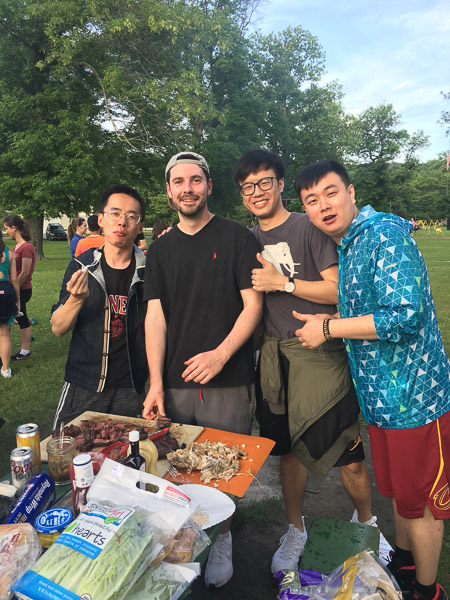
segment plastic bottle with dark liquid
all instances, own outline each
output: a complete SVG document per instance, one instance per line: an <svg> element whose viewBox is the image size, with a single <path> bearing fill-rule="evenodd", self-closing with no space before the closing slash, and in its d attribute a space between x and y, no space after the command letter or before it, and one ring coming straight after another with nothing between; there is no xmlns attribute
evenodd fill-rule
<svg viewBox="0 0 450 600"><path fill-rule="evenodd" d="M75 486L72 495L72 503L75 517L81 512L87 503L87 493L94 480L94 476L92 458L89 454L80 454L73 459L73 463L75 479L74 482Z"/></svg>

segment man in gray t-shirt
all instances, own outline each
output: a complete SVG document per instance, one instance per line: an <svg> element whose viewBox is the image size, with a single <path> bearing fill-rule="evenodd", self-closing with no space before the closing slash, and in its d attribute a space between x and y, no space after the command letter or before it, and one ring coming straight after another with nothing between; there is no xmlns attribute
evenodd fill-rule
<svg viewBox="0 0 450 600"><path fill-rule="evenodd" d="M349 371L343 344L328 343L319 354L300 345L295 335L299 321L293 317L293 311L302 312L308 307L309 313L335 314L337 301L337 247L311 225L306 215L288 212L283 205L281 196L284 186L284 164L279 156L267 150L255 149L244 154L235 167L234 178L239 187L244 206L258 219L259 225L252 230L264 250L257 257L262 267L252 271L252 288L265 293L263 318L264 332L257 386L257 414L262 435L277 441L273 453L280 456L280 478L289 523L289 528L272 560L272 573L284 569L296 569L307 538L303 515L303 503L308 469L323 477L331 467L339 465L343 484L356 507L352 520L376 526L376 519L371 512L371 484L359 435L358 414L359 410Z"/></svg>
<svg viewBox="0 0 450 600"><path fill-rule="evenodd" d="M313 226L305 214L291 213L282 208L284 222L269 229L264 229L259 225L251 230L262 246L263 270L277 278L282 289L265 294L263 323L265 333L283 340L295 337L295 332L298 328L299 321L293 316L292 311L302 312L303 308L309 307L309 312L333 314L337 311L334 302L334 279L330 288L330 302L326 302L326 298L314 302L307 297L299 296L285 291L284 284L289 282L289 277L307 283L324 281L321 273L332 278L337 262L336 245Z"/></svg>

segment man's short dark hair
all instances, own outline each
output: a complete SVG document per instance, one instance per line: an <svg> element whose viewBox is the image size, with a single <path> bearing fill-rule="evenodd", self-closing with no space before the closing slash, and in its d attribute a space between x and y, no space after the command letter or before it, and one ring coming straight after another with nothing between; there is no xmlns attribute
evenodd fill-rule
<svg viewBox="0 0 450 600"><path fill-rule="evenodd" d="M96 214L88 217L87 222L88 228L91 232L95 231L99 231L100 227L98 223L98 215Z"/></svg>
<svg viewBox="0 0 450 600"><path fill-rule="evenodd" d="M133 198L138 201L140 205L141 220L143 223L145 216L146 210L146 206L145 202L137 190L127 185L123 184L118 184L113 186L104 192L102 196L100 205L99 212L103 212L108 202L110 196L114 194L125 194Z"/></svg>
<svg viewBox="0 0 450 600"><path fill-rule="evenodd" d="M262 170L268 170L273 169L276 175L277 179L282 179L285 175L285 166L283 161L279 155L266 149L258 148L246 152L238 161L235 166L233 174L234 181L238 184L243 181L251 174L256 173Z"/></svg>
<svg viewBox="0 0 450 600"><path fill-rule="evenodd" d="M347 171L343 165L336 161L331 159L327 159L313 163L304 168L296 177L295 182L295 190L298 197L301 198L301 191L310 189L313 185L317 185L326 175L332 172L336 173L341 179L347 189L351 182Z"/></svg>

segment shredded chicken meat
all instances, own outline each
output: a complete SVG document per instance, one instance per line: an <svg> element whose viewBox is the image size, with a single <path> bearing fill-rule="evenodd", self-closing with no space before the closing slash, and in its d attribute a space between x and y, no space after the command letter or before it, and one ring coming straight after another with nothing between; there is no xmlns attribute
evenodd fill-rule
<svg viewBox="0 0 450 600"><path fill-rule="evenodd" d="M201 472L201 481L208 483L214 479L222 479L227 481L237 473L239 469L239 458L247 456L247 452L236 446L230 446L221 442L211 442L207 439L204 443L192 442L185 448L174 451L167 454L167 458L170 464L177 468L186 469L189 474L192 471L197 470Z"/></svg>

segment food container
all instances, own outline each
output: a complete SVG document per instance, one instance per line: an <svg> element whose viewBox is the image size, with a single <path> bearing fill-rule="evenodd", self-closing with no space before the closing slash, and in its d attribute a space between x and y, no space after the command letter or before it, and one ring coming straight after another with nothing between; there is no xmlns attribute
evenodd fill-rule
<svg viewBox="0 0 450 600"><path fill-rule="evenodd" d="M70 483L70 471L73 459L77 453L75 438L64 436L51 439L47 444L48 466L48 471L50 476L57 485L62 484Z"/></svg>
<svg viewBox="0 0 450 600"><path fill-rule="evenodd" d="M27 484L24 490L17 500L12 506L3 521L6 524L27 522L32 523L38 514L46 510L54 500L54 496L55 486L54 482L47 473L43 472L34 477Z"/></svg>
<svg viewBox="0 0 450 600"><path fill-rule="evenodd" d="M17 447L25 446L30 447L33 452L33 476L39 474L41 471L40 439L39 426L33 423L28 423L18 427L16 433L16 443Z"/></svg>
<svg viewBox="0 0 450 600"><path fill-rule="evenodd" d="M55 507L40 514L34 521L34 527L38 533L40 543L45 548L49 548L52 543L56 540L63 531L72 521L74 517L72 511L66 508Z"/></svg>
<svg viewBox="0 0 450 600"><path fill-rule="evenodd" d="M84 454L91 455L94 475L95 477L99 472L106 455L101 452L95 452L91 451ZM75 478L75 474L73 462L72 463L70 473L70 481L71 479L73 489L77 488L76 487ZM126 447L129 444L125 443Z"/></svg>

